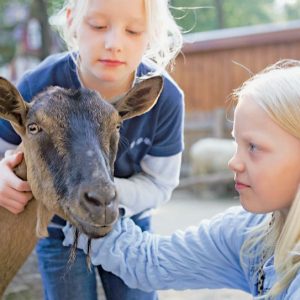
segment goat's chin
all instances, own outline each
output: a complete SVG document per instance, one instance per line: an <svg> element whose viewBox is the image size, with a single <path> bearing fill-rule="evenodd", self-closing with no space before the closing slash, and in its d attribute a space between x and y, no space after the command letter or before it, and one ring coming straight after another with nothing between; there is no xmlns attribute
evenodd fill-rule
<svg viewBox="0 0 300 300"><path fill-rule="evenodd" d="M92 239L104 237L106 235L113 229L113 226L104 226L102 227L97 229L97 231L93 231L89 230L89 232L84 232L84 230L81 231L90 237Z"/></svg>
<svg viewBox="0 0 300 300"><path fill-rule="evenodd" d="M109 218L107 215L107 220L109 220L109 222L97 223L92 221L92 217L87 220L87 217L83 217L78 214L79 213L75 213L70 209L68 209L64 212L66 212L67 218L73 226L77 228L80 232L85 234L90 238L97 238L102 237L106 235L111 231L119 216L119 212L117 209L113 214L109 214Z"/></svg>
<svg viewBox="0 0 300 300"><path fill-rule="evenodd" d="M75 224L76 228L78 228L79 232L81 232L87 235L89 238L96 239L104 236L111 232L113 228L113 225L98 227L100 226L95 226L84 224Z"/></svg>
<svg viewBox="0 0 300 300"><path fill-rule="evenodd" d="M104 236L108 234L113 228L113 227L117 220L117 217L114 222L106 225L102 225L90 223L78 218L75 216L70 216L69 214L68 218L73 226L75 226L79 231L80 232L85 234L90 238L99 238Z"/></svg>

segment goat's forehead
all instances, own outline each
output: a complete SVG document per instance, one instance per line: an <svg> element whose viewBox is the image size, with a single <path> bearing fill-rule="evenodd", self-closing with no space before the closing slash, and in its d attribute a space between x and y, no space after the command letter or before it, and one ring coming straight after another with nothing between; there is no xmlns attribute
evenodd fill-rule
<svg viewBox="0 0 300 300"><path fill-rule="evenodd" d="M52 87L34 98L30 112L31 115L46 115L46 117L64 119L72 115L85 115L90 117L88 118L104 118L116 116L117 112L113 106L104 100L100 98L96 92L85 89L73 90L68 90L56 87Z"/></svg>

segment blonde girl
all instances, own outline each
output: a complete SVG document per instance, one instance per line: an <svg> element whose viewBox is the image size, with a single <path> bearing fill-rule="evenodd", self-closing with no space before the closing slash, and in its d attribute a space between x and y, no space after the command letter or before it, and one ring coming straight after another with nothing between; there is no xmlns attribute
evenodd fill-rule
<svg viewBox="0 0 300 300"><path fill-rule="evenodd" d="M229 167L234 173L235 187L239 194L242 207L234 207L217 216L183 232L179 231L170 236L161 236L143 232L127 218L122 219L107 237L92 241L91 260L96 265L101 263L103 268L118 275L130 286L149 291L156 289L174 289L227 288L240 289L252 294L255 299L281 299L295 300L300 299L300 196L299 190L300 175L300 65L298 61L287 60L279 62L248 80L235 92L236 104L234 115L233 135L236 145L236 151L229 163ZM64 244L68 245L73 242L73 235L69 225L64 230L66 236ZM86 238L82 235L78 246L86 251Z"/></svg>
<svg viewBox="0 0 300 300"><path fill-rule="evenodd" d="M148 113L124 122L120 129L121 140L115 166L114 178L121 209L126 216L130 217L143 230L150 230L150 210L169 200L171 193L178 183L183 145L183 95L180 89L164 69L171 64L180 50L182 42L180 31L170 13L167 0L69 0L58 14L51 19L52 24L57 26L66 42L69 52L51 55L34 69L26 73L18 84L20 92L25 100L29 101L38 93L51 84L74 89L85 87L98 91L105 100L112 102L125 93L139 80L154 73L160 73L164 80L164 87L156 105ZM137 289L129 289L121 279L106 271L100 266L89 272L86 266L84 253L78 249L77 260L68 273L66 268L70 250L62 245L64 220L55 216L48 228L50 237L39 241L36 249L44 287L44 297L48 300L57 299L88 300L97 299L96 286L96 271L100 275L107 299L139 300L158 299L155 292L146 293ZM31 196L30 188L27 182L21 181L13 174L12 168L20 162L22 154L8 155L0 162L0 205L15 213L21 212ZM19 143L20 139L8 123L0 121L0 149L5 150Z"/></svg>

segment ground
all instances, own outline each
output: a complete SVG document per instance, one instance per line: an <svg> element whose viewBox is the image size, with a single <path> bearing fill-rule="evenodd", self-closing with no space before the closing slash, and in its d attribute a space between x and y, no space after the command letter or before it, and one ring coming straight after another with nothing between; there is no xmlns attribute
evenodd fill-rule
<svg viewBox="0 0 300 300"><path fill-rule="evenodd" d="M208 218L232 205L237 205L239 201L232 198L215 198L210 195L204 196L200 196L185 190L177 190L169 203L153 212L153 231L163 234L168 234L172 232L176 229L184 229L190 225L194 225L200 222L203 218ZM43 299L40 275L37 270L37 265L35 253L32 253L28 260L19 272L7 290L4 300L39 300ZM162 300L236 300L249 300L253 298L244 292L232 290L198 290L176 291L170 290L168 291L159 291L159 299ZM101 289L101 285L99 285L99 300L105 300Z"/></svg>

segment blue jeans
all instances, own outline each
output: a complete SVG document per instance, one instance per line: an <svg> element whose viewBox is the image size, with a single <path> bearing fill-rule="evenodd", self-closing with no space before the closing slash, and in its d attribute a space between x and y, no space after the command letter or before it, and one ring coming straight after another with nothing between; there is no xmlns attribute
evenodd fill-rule
<svg viewBox="0 0 300 300"><path fill-rule="evenodd" d="M61 229L54 229L48 238L39 240L36 249L40 271L44 288L44 300L97 300L96 271L100 276L107 300L158 300L156 292L147 293L137 289L131 289L119 278L111 273L104 270L100 266L96 267L92 267L91 271L88 270L86 262L86 256L83 251L77 249L76 259L74 263L68 265L68 261L70 253L70 248L62 246L62 241L64 237ZM144 230L150 230L150 218L145 218L135 222Z"/></svg>

